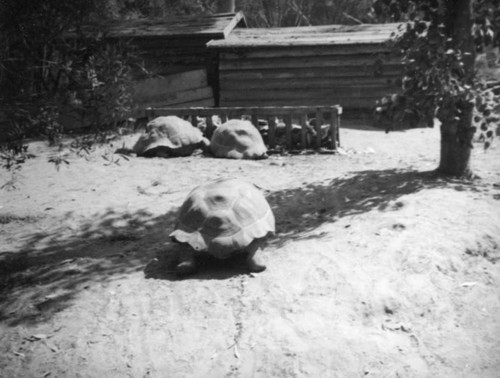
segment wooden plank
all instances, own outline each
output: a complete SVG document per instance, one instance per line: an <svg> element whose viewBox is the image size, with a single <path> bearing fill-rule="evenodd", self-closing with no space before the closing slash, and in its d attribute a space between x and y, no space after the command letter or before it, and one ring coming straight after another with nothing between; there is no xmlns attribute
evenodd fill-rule
<svg viewBox="0 0 500 378"><path fill-rule="evenodd" d="M211 138L215 129L215 126L212 121L212 117L211 116L207 116L209 117L206 117L206 123L207 127L205 131L205 136L209 139Z"/></svg>
<svg viewBox="0 0 500 378"><path fill-rule="evenodd" d="M253 28L235 29L232 34L237 37L251 37L255 38L263 36L269 36L289 35L293 36L322 34L335 33L371 33L381 31L387 31L398 30L398 27L406 25L403 23L386 23L382 24L370 24L354 25L336 24L312 26L306 26L271 28Z"/></svg>
<svg viewBox="0 0 500 378"><path fill-rule="evenodd" d="M211 41L208 45L209 48L216 48L220 49L229 47L234 48L245 46L265 46L294 45L312 45L320 43L325 43L329 44L336 43L340 44L345 43L372 43L376 41L385 41L389 39L392 33L397 33L398 29L401 24L365 24L363 25L334 25L307 27L283 28L267 28L235 29L227 39L215 41Z"/></svg>
<svg viewBox="0 0 500 378"><path fill-rule="evenodd" d="M109 21L105 24L100 24L88 25L83 28L89 33L93 30L104 30L109 38L151 37L164 37L168 36L183 37L192 37L195 35L202 35L210 38L225 38L244 16L240 13L235 14L212 15L202 16L181 16L166 18L129 20L112 22Z"/></svg>
<svg viewBox="0 0 500 378"><path fill-rule="evenodd" d="M251 117L251 122L254 126L258 126L258 115L256 114L252 114Z"/></svg>
<svg viewBox="0 0 500 378"><path fill-rule="evenodd" d="M157 65L150 68L150 69L154 69L154 72L158 75L164 76L168 76L182 72L186 70L186 69L191 70L204 69L206 68L199 65L201 64L192 64L188 65L184 64L182 66L180 65L165 64L164 62L158 62L161 63Z"/></svg>
<svg viewBox="0 0 500 378"><path fill-rule="evenodd" d="M150 48L140 51L139 54L145 59L158 59L166 61L174 60L175 61L180 61L188 59L205 60L207 59L206 55L206 51L196 48L191 49L179 48L180 49L162 46L161 48Z"/></svg>
<svg viewBox="0 0 500 378"><path fill-rule="evenodd" d="M335 115L333 113L330 118L331 119L330 136L332 142L332 146L335 150L339 145L340 147L339 131L340 127L340 114Z"/></svg>
<svg viewBox="0 0 500 378"><path fill-rule="evenodd" d="M258 39L234 39L230 37L224 40L219 39L210 41L207 45L208 49L223 50L245 48L280 47L313 46L368 45L386 43L391 41L391 33L385 33L383 34L351 35L335 35L313 36L305 36L286 38L283 36L275 38Z"/></svg>
<svg viewBox="0 0 500 378"><path fill-rule="evenodd" d="M213 107L215 106L215 102L213 98L211 96L210 98L200 99L190 101L176 104L172 105L172 107L176 107L180 108L187 107Z"/></svg>
<svg viewBox="0 0 500 378"><path fill-rule="evenodd" d="M238 24L244 24L242 25L246 27L246 22L244 16L242 12L238 12L230 19L223 31L224 37L225 38L227 38L233 30L234 29L236 28Z"/></svg>
<svg viewBox="0 0 500 378"><path fill-rule="evenodd" d="M301 68L281 68L265 69L243 70L221 70L219 74L221 81L243 80L254 80L261 79L266 80L281 79L332 78L345 78L345 80L358 77L372 77L374 78L379 77L383 78L396 76L401 77L403 70L401 64L385 65L381 66L382 70L380 74L376 73L374 67L363 67L355 66L337 67L333 70L327 67L317 67L313 69Z"/></svg>
<svg viewBox="0 0 500 378"><path fill-rule="evenodd" d="M164 107L173 108L198 107L211 107L215 106L214 98L205 98L203 99L199 99L191 101L174 104L167 104L163 102L156 102L140 103L136 105L136 109L133 113L133 116L143 116L148 108L166 108Z"/></svg>
<svg viewBox="0 0 500 378"><path fill-rule="evenodd" d="M384 77L380 78L364 77L347 79L343 78L317 78L313 79L307 78L300 78L261 80L256 79L252 80L220 80L220 92L242 90L246 91L257 90L289 90L297 89L301 90L310 89L314 90L334 88L354 89L358 88L363 90L369 88L377 88L400 87L402 78Z"/></svg>
<svg viewBox="0 0 500 378"><path fill-rule="evenodd" d="M300 118L301 132L301 146L303 149L307 148L307 137L308 131L306 115L304 114L303 114L298 118Z"/></svg>
<svg viewBox="0 0 500 378"><path fill-rule="evenodd" d="M271 116L267 118L269 127L268 132L268 139L269 147L271 148L275 148L276 144L275 138L276 132L276 121L274 116Z"/></svg>
<svg viewBox="0 0 500 378"><path fill-rule="evenodd" d="M291 99L283 98L278 98L271 100L263 100L255 99L251 100L247 99L228 99L220 101L219 105L225 107L237 107L250 106L254 107L267 106L302 106L306 105L311 106L320 106L318 105L326 106L334 104L340 104L342 107L350 109L373 109L375 105L376 99L372 97L366 98L338 98L333 97L328 99L322 98L310 98L305 96L302 98Z"/></svg>
<svg viewBox="0 0 500 378"><path fill-rule="evenodd" d="M365 87L361 86L348 88L345 87L335 86L333 82L330 88L300 88L300 86L293 88L283 88L255 90L247 90L239 92L234 90L224 90L220 92L219 100L242 99L246 99L251 100L255 99L271 101L275 99L282 98L294 99L307 97L312 98L340 98L345 99L363 97L372 97L376 98L401 92L401 88L398 86L374 87Z"/></svg>
<svg viewBox="0 0 500 378"><path fill-rule="evenodd" d="M323 125L324 121L323 113L319 107L316 111L315 117L316 125L315 123L316 137L315 146L318 150L321 146L322 138L322 133L321 126Z"/></svg>
<svg viewBox="0 0 500 378"><path fill-rule="evenodd" d="M333 68L338 67L373 67L377 61L376 57L366 55L361 57L353 56L348 56L326 57L322 56L316 57L304 57L286 58L260 59L229 61L220 61L219 66L220 70L270 69L299 68L329 67ZM384 60L381 62L386 65L401 65L400 59L395 58Z"/></svg>
<svg viewBox="0 0 500 378"><path fill-rule="evenodd" d="M139 104L132 113L131 117L140 118L144 117L148 113L149 109L163 108L167 105L160 103L145 103L143 104ZM169 109L177 108L194 107L211 107L215 106L214 99L201 99L191 102L184 103L178 104L168 105Z"/></svg>
<svg viewBox="0 0 500 378"><path fill-rule="evenodd" d="M197 37L185 38L167 37L163 38L149 37L135 37L130 39L130 42L135 46L136 46L140 53L142 51L152 49L158 49L162 47L165 49L186 49L190 48L195 49L206 49L207 37Z"/></svg>
<svg viewBox="0 0 500 378"><path fill-rule="evenodd" d="M240 37L232 35L222 41L221 39L210 41L208 47L212 49L216 48L221 49L248 47L283 46L308 46L329 45L379 43L388 42L391 38L392 31L379 31L371 33L370 32L356 33L340 33L340 32L309 34L288 34L284 33L276 34L271 33L254 38L247 36Z"/></svg>
<svg viewBox="0 0 500 378"><path fill-rule="evenodd" d="M283 116L287 115L291 116L311 113L318 109L325 112L331 112L338 113L342 111L342 108L336 105L319 106L302 106L244 106L228 107L206 108L201 107L189 108L176 108L168 107L147 109L148 114L152 116L158 116L175 114L176 115L183 116L196 115L204 117L214 115L218 115L222 117L228 113L242 115L251 115L256 114L260 116Z"/></svg>
<svg viewBox="0 0 500 378"><path fill-rule="evenodd" d="M342 88L336 88L313 90L309 89L299 90L288 89L278 90L280 89L265 91L267 90L237 91L225 91L220 94L220 101L224 102L236 99L267 101L273 101L277 99L302 99L306 98L315 99L341 99L372 98L381 97L389 94L394 93L395 89L385 88L364 89L362 88Z"/></svg>
<svg viewBox="0 0 500 378"><path fill-rule="evenodd" d="M253 43L259 43L265 41L269 41L306 38L310 39L315 38L348 37L355 38L359 36L389 36L393 33L399 33L398 26L380 27L381 24L373 25L368 29L349 30L343 29L343 25L327 25L311 27L301 27L291 28L287 27L273 28L245 28L235 29L230 36L223 41L221 40L211 42L210 47L215 47L232 46L238 42L250 41Z"/></svg>
<svg viewBox="0 0 500 378"><path fill-rule="evenodd" d="M293 114L289 113L284 115L285 131L286 148L290 149L292 148L292 115Z"/></svg>
<svg viewBox="0 0 500 378"><path fill-rule="evenodd" d="M139 104L146 103L162 103L166 106L170 104L178 104L187 102L191 102L196 100L209 98L213 98L212 87L202 87L198 88L168 93L152 96L144 97L137 101Z"/></svg>
<svg viewBox="0 0 500 378"><path fill-rule="evenodd" d="M138 100L142 98L171 93L182 90L186 90L203 87L207 87L207 75L205 70L195 70L172 75L167 76L169 77L152 78L133 82L132 90L134 99Z"/></svg>
<svg viewBox="0 0 500 378"><path fill-rule="evenodd" d="M222 51L220 54L220 60L258 59L271 59L279 57L319 56L357 55L362 54L368 55L375 54L389 54L393 53L392 49L386 44L377 44L353 45L309 46L299 46L282 48L278 47L270 48L248 48L232 49L229 51Z"/></svg>

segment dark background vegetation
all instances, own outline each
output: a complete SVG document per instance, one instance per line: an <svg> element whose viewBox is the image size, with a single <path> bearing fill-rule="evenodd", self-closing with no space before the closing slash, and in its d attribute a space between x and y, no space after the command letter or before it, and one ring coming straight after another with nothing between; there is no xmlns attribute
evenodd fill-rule
<svg viewBox="0 0 500 378"><path fill-rule="evenodd" d="M59 120L61 114L76 114L97 130L112 127L126 118L131 110L131 102L129 88L134 70L142 69L141 62L134 53L133 48L125 43L109 45L101 29L81 31L84 24L149 17L169 17L177 15L209 14L216 12L216 0L69 0L65 1L47 0L34 2L29 0L1 0L0 5L0 110L0 122L8 123L6 129L10 140L34 135L47 137L52 144L57 144L62 130ZM250 27L264 27L314 25L336 23L351 23L355 20L375 21L370 9L371 0L355 2L344 0L305 1L299 0L247 1L236 1L236 11L243 10Z"/></svg>
<svg viewBox="0 0 500 378"><path fill-rule="evenodd" d="M214 0L49 0L34 2L27 0L1 0L0 8L0 132L10 134L2 140L21 140L28 136L44 136L52 145L58 145L62 132L60 121L66 114L75 115L96 133L115 129L117 125L127 120L132 108L130 89L134 71L144 69L141 61L127 42L109 44L101 27L83 29L84 25L147 17L153 18L216 13L221 2ZM404 54L403 96L388 99L382 106L393 118L404 119L408 112L431 123L436 116L452 133L442 146L443 153L440 168L444 174L467 175L472 137L477 130L489 146L500 117L491 115L498 110L498 92L474 80L474 50L484 51L485 46L499 46L500 2L496 0L459 0L464 9L471 9L470 14L453 14L455 2L432 0L364 0L360 1L338 0L235 0L235 11L243 11L250 27L272 27L351 23L370 23L396 21L413 21L397 46ZM0 149L0 161L4 168L10 168L14 159L22 162L26 158L20 145ZM465 21L474 32L469 35L461 31ZM474 101L477 112L473 113Z"/></svg>

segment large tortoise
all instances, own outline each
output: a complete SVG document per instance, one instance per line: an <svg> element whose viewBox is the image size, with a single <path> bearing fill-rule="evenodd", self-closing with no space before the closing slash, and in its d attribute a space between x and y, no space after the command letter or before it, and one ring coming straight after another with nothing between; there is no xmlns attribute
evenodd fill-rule
<svg viewBox="0 0 500 378"><path fill-rule="evenodd" d="M217 127L212 137L210 146L211 150L216 157L239 159L262 159L267 158L267 150L262 137L259 131L251 122L244 120L232 119Z"/></svg>
<svg viewBox="0 0 500 378"><path fill-rule="evenodd" d="M200 130L192 125L191 123L176 116L162 116L154 119L147 124L146 134L141 136L132 149L138 156L151 157L167 157L190 156L197 148L208 149L210 142L205 138Z"/></svg>
<svg viewBox="0 0 500 378"><path fill-rule="evenodd" d="M267 268L256 259L256 253L260 250L265 239L275 231L275 221L273 213L267 201L262 193L255 185L239 179L221 179L213 182L201 185L192 190L182 205L176 228L170 235L171 239L182 245L176 270L179 275L192 273L195 269L195 253L207 253L219 259L225 259L237 253L247 253L246 262L250 272L260 272Z"/></svg>

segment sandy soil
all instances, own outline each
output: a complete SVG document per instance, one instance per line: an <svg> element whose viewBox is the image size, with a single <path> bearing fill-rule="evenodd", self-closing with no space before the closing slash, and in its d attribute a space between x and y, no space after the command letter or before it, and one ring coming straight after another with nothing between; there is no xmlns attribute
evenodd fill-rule
<svg viewBox="0 0 500 378"><path fill-rule="evenodd" d="M344 154L276 156L264 161L234 161L197 156L173 159L120 158L118 166L101 158L116 146L96 151L85 159L72 157L58 172L46 159L53 152L42 143L33 143L29 149L38 156L26 164L14 190L1 190L0 219L0 372L2 377L468 377L500 377L500 140L486 154L479 146L474 150L473 168L481 178L473 182L435 179L430 171L438 165L439 135L437 128L388 133L346 122L340 132ZM177 248L168 240L178 209L190 189L206 180L229 176L246 178L263 188L277 218L277 232L261 255L268 268L264 273L248 275L236 260L222 263L206 260L196 275L180 280L172 272ZM1 171L1 185L11 178Z"/></svg>

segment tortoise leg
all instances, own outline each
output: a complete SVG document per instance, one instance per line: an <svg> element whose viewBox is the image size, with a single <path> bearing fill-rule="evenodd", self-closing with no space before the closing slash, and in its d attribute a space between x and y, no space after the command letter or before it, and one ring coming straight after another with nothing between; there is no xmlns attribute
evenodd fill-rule
<svg viewBox="0 0 500 378"><path fill-rule="evenodd" d="M256 273L264 271L266 268L266 266L262 264L262 262L256 257L256 253L261 250L261 246L262 242L261 240L255 240L245 249L247 253L248 253L246 262L247 262L248 271Z"/></svg>
<svg viewBox="0 0 500 378"><path fill-rule="evenodd" d="M207 138L203 137L201 142L200 143L200 148L204 151L202 152L206 152L210 151L210 142Z"/></svg>
<svg viewBox="0 0 500 378"><path fill-rule="evenodd" d="M195 259L194 252L189 248L183 248L179 254L179 262L176 267L176 273L179 275L187 275L193 273L196 269Z"/></svg>

